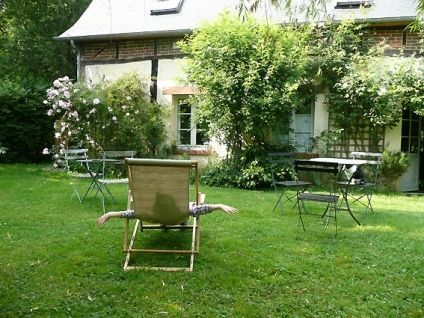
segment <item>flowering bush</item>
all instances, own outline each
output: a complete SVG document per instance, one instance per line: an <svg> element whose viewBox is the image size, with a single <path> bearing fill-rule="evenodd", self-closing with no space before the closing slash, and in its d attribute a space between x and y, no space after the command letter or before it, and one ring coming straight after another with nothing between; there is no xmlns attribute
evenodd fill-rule
<svg viewBox="0 0 424 318"><path fill-rule="evenodd" d="M139 156L150 156L156 153L164 139L163 110L157 103L150 101L146 91L147 86L135 74L128 74L114 82L103 82L96 85L88 85L74 84L67 76L55 80L52 87L47 90L47 98L44 102L49 108L46 115L55 117L54 127L56 144L53 148L53 152L57 160L56 164L60 163L59 155L62 149L73 147L80 147L89 148L91 152L96 153L103 150L136 150ZM44 149L44 153L49 153L49 149Z"/></svg>

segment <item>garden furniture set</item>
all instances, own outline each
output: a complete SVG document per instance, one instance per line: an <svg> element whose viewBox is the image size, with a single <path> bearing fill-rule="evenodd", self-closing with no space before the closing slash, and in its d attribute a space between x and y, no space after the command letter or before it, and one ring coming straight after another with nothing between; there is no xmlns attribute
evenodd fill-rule
<svg viewBox="0 0 424 318"><path fill-rule="evenodd" d="M90 178L90 183L82 199L74 185L72 196L76 194L80 202L84 201L89 193L94 193L94 197L100 196L104 213L105 211L105 197L114 198L109 188L111 184L128 183L127 211L133 211L136 221L134 229L130 238L129 219L125 220L124 243L123 250L125 254L124 270L144 268L169 271L193 271L195 255L199 253L200 231L200 216L194 216L191 222L187 222L190 193L190 174L194 173L194 187L191 187L197 205L199 201L199 172L197 161L187 160L137 159L134 151L104 151L101 158L88 158L87 149L64 150L67 171L70 177ZM268 159L274 169L279 164L291 166L299 180L289 181L278 181L278 172L272 171L272 184L277 193L277 201L273 207L273 211L287 202L297 205L299 216L299 225L305 230L305 217L309 215L320 216L327 227L331 220L335 227L335 235L337 235L337 212L342 209L341 204L345 203L345 209L359 226L360 223L353 213L349 201L358 202L364 197L366 210L373 211L371 201L379 169L381 154L354 152L351 158L315 158L307 160L293 160L293 153L269 153ZM135 247L136 236L147 230L191 230L191 243L189 248L172 247L164 248ZM130 263L136 253L183 254L190 256L188 266L137 266ZM109 171L108 166L125 168L129 178L107 178ZM366 182L363 175L359 174L360 168L369 165L374 167L374 182ZM305 208L308 201L322 204L324 208L320 213L319 208ZM82 167L84 173L72 173L74 167ZM350 190L355 187L362 191L358 197ZM339 202L339 190L343 201ZM346 176L345 180L341 180L341 175ZM294 189L295 194L287 192ZM319 175L320 179L315 178Z"/></svg>
<svg viewBox="0 0 424 318"><path fill-rule="evenodd" d="M71 199L75 194L81 204L89 195L94 193L94 197L100 197L103 212L105 212L105 201L108 197L115 201L116 201L112 193L109 188L110 185L117 184L128 184L128 178L116 176L118 170L122 176L125 172L124 168L124 158L133 158L137 152L133 151L103 151L101 158L88 158L88 149L69 149L67 150L63 150L63 152L67 173L70 179L77 178L82 178L89 179L90 182L83 196L80 195L76 184L71 181L73 188L73 193Z"/></svg>
<svg viewBox="0 0 424 318"><path fill-rule="evenodd" d="M299 218L299 222L305 230L303 215L308 214L316 214L316 212L308 212L305 208L304 202L308 201L323 202L325 208L324 212L318 215L326 219L327 226L330 218L334 220L337 235L337 211L342 210L346 210L357 224L361 225L353 213L351 207L353 203L357 202L362 204L366 210L373 212L372 203L372 198L377 182L381 160L381 153L359 152L351 152L351 158L314 158L307 160L295 160L286 153L279 154L287 159L278 161L273 159L279 157L278 153L269 154L269 163L286 164L292 167L297 176L303 173L307 172L308 176L308 180L284 181L279 181L276 177L275 166L272 166L272 183L278 195L277 203L274 205L273 212L278 205L283 211L283 203L290 201L298 206ZM326 183L326 187L320 184L320 191L313 189L316 182L312 182L312 178L320 183L320 177L317 176L324 174L328 177L321 176ZM290 188L295 191L295 194L286 192ZM339 203L339 199L338 190L343 198ZM326 188L327 193L323 194L323 188ZM367 170L366 177L362 171ZM277 187L283 187L279 191Z"/></svg>

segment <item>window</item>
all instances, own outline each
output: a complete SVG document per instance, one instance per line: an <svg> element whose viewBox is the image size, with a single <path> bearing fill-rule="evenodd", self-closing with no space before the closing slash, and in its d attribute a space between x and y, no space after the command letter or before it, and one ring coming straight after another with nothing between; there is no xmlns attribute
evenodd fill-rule
<svg viewBox="0 0 424 318"><path fill-rule="evenodd" d="M402 124L401 148L401 151L409 153L418 153L420 149L420 145L419 134L420 130L419 125L419 116L412 111L407 109L403 111Z"/></svg>
<svg viewBox="0 0 424 318"><path fill-rule="evenodd" d="M362 0L358 1L338 1L336 4L335 9L358 9L361 7L367 8L371 7L371 1L369 0Z"/></svg>
<svg viewBox="0 0 424 318"><path fill-rule="evenodd" d="M313 112L314 104L312 101L311 103L307 103L300 108L296 109L295 113L293 117L292 128L294 132L292 136L296 147L298 151L302 151L306 152L310 151L311 145L311 140L313 132Z"/></svg>
<svg viewBox="0 0 424 318"><path fill-rule="evenodd" d="M205 134L205 130L195 123L195 118L194 114L195 112L196 106L190 104L188 98L179 98L177 105L177 144L183 146L195 146L204 145L207 141Z"/></svg>
<svg viewBox="0 0 424 318"><path fill-rule="evenodd" d="M153 15L159 15L172 14L179 13L183 3L183 0L156 0L156 1L151 10L150 9L150 14Z"/></svg>

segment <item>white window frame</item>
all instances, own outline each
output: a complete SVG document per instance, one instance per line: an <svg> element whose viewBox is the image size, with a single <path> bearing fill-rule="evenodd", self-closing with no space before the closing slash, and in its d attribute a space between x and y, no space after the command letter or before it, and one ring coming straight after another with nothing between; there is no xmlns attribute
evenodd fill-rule
<svg viewBox="0 0 424 318"><path fill-rule="evenodd" d="M182 148L203 148L207 147L207 143L203 144L197 144L197 133L202 130L196 128L195 117L196 105L188 103L190 106L190 113L180 113L180 105L181 101L187 100L190 96L180 96L176 98L176 135L177 147ZM181 115L190 115L190 129L183 129L180 127L181 121L180 122ZM180 131L190 131L190 144L181 144Z"/></svg>
<svg viewBox="0 0 424 318"><path fill-rule="evenodd" d="M311 143L311 138L313 137L314 125L315 102L313 101L309 104L310 113L302 114L296 113L296 111L293 112L292 116L292 120L291 127L294 131L290 133L290 136L292 140L297 140L296 136L299 135L309 134L309 140L308 144L295 145L298 150L299 151L303 151L307 152L310 151ZM295 126L296 115L310 115L311 119L311 125L308 130L302 131L296 131Z"/></svg>

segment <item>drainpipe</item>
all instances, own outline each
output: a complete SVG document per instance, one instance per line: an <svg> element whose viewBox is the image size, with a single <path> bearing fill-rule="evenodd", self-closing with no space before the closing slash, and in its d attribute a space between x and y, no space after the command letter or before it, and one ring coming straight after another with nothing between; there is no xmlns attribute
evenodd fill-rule
<svg viewBox="0 0 424 318"><path fill-rule="evenodd" d="M80 73L81 61L81 53L80 49L76 46L73 40L71 38L70 43L72 47L74 51L75 49L77 54L76 69L77 74L76 72L77 81L80 81L81 71Z"/></svg>

